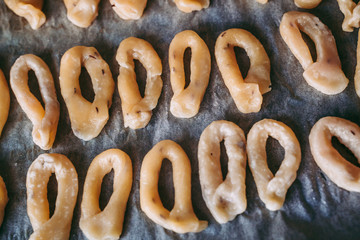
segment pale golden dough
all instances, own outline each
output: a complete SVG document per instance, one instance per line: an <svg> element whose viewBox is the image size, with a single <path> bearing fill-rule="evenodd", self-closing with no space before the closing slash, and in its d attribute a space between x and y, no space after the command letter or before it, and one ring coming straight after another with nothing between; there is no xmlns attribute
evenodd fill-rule
<svg viewBox="0 0 360 240"><path fill-rule="evenodd" d="M47 150L51 148L54 142L57 130L60 112L60 107L57 98L53 78L49 69L45 62L37 56L31 54L27 54L18 58L12 67L10 73L10 84L19 104L33 124L33 129L32 134L33 140L38 146L44 150ZM31 92L28 85L28 71L33 70L38 80L40 92L45 106L45 110L39 101Z"/></svg>
<svg viewBox="0 0 360 240"><path fill-rule="evenodd" d="M77 137L86 141L90 140L98 136L108 120L109 116L108 110L112 103L112 98L115 85L108 65L102 58L96 49L92 47L77 46L66 51L61 60L60 67L60 81L61 93L67 106L70 118L72 130ZM92 103L88 101L82 96L79 82L79 78L82 66L84 66L90 75L95 95L94 100Z"/></svg>
<svg viewBox="0 0 360 240"><path fill-rule="evenodd" d="M24 17L29 23L32 29L36 30L44 24L46 20L46 16L44 14L41 10L43 5L43 0L3 0L6 4L13 12L19 16Z"/></svg>
<svg viewBox="0 0 360 240"><path fill-rule="evenodd" d="M118 89L121 99L124 122L125 127L129 127L135 129L144 128L150 120L152 115L152 111L156 106L162 90L163 83L161 78L162 68L161 60L156 52L151 45L147 41L137 38L131 37L122 41L119 46L116 57L116 59L120 66L118 80ZM136 79L134 60L135 59L139 60L145 68L147 72L146 86L143 99L141 96Z"/></svg>
<svg viewBox="0 0 360 240"><path fill-rule="evenodd" d="M300 8L311 9L316 7L320 4L322 0L294 0L296 6Z"/></svg>
<svg viewBox="0 0 360 240"><path fill-rule="evenodd" d="M239 214L245 211L247 206L245 181L246 173L246 163L247 159L246 152L246 142L244 132L235 124L231 122L222 120L215 121L205 128L200 138L198 148L199 175L203 198L206 204L216 221L223 224L234 219ZM228 172L224 181L221 170L220 159L220 142L224 140L226 151L228 158Z"/></svg>
<svg viewBox="0 0 360 240"><path fill-rule="evenodd" d="M199 11L205 8L209 8L208 7L210 3L210 0L174 0L175 3L179 10L180 10L186 13L189 13L193 11Z"/></svg>
<svg viewBox="0 0 360 240"><path fill-rule="evenodd" d="M178 233L199 232L205 229L208 225L206 221L199 221L193 210L191 199L191 168L190 161L182 148L176 143L170 140L163 140L155 145L145 156L141 167L140 180L140 200L141 208L151 220L165 228ZM162 162L166 158L171 161L173 168L173 180L175 192L175 201L173 209L169 212L162 204L158 191L158 185L159 173L161 168Z"/></svg>
<svg viewBox="0 0 360 240"><path fill-rule="evenodd" d="M88 170L87 175L85 180L83 197L81 205L81 210L80 227L87 238L91 240L104 239L119 239L122 232L125 211L128 198L131 190L132 182L132 165L131 160L127 154L120 150L116 149L110 149L98 155L92 162ZM99 203L99 198L102 184L102 180L113 168L114 170L113 193L107 205L103 211L100 210Z"/></svg>
<svg viewBox="0 0 360 240"><path fill-rule="evenodd" d="M283 206L288 188L289 188L296 178L296 173L299 167L301 159L301 151L299 143L293 131L287 126L284 123L270 119L265 119L254 124L248 134L247 141L247 151L250 169L253 175L258 191L260 199L263 201L268 209L273 211L278 210ZM285 156L275 176L272 173L268 168L266 152L266 141L269 136L275 138L285 150Z"/></svg>
<svg viewBox="0 0 360 240"><path fill-rule="evenodd" d="M280 24L280 32L282 37L292 52L299 61L305 71L304 71L303 75L308 84L324 94L332 95L342 92L346 87L349 81L344 74L341 68L341 63L338 54L334 37L329 29L315 16L309 13L292 11L284 14ZM311 54L307 45L303 39L300 31L305 33L314 41L317 53L317 59L314 64Z"/></svg>
<svg viewBox="0 0 360 240"><path fill-rule="evenodd" d="M127 20L135 20L140 19L146 6L147 0L110 0L113 9L120 18Z"/></svg>
<svg viewBox="0 0 360 240"><path fill-rule="evenodd" d="M357 54L356 52L357 59L357 63L354 78L355 89L358 96L360 97L360 40L360 30L358 33Z"/></svg>
<svg viewBox="0 0 360 240"><path fill-rule="evenodd" d="M34 232L30 237L30 240L41 239L56 239L61 240L69 238L74 208L75 207L78 191L78 178L77 173L73 165L69 159L63 155L51 153L52 154L42 154L32 163L28 171L26 180L27 196L27 210ZM49 219L49 203L47 197L47 187L49 179L52 173L55 173L58 186L58 191L56 199L54 215Z"/></svg>
<svg viewBox="0 0 360 240"><path fill-rule="evenodd" d="M340 142L350 149L359 162L360 158L360 130L359 126L347 120L336 117L323 117L312 127L309 137L310 146L311 152L315 161L322 171L338 186L349 191L360 192L360 168L347 161L340 154L332 145L332 138L333 136L337 137Z"/></svg>
<svg viewBox="0 0 360 240"><path fill-rule="evenodd" d="M360 24L360 3L356 4L353 0L337 0L338 2L339 7L341 11L344 15L344 19L342 25L342 30L348 32L352 32L354 27L355 28L359 28Z"/></svg>
<svg viewBox="0 0 360 240"><path fill-rule="evenodd" d="M70 21L75 25L79 27L86 28L90 26L93 21L94 21L98 14L98 5L100 1L101 0L64 0L64 3L67 10L67 16Z"/></svg>
<svg viewBox="0 0 360 240"><path fill-rule="evenodd" d="M170 103L170 111L175 117L182 118L191 118L197 114L206 89L208 85L211 67L211 58L209 50L206 44L194 31L188 30L176 34L169 47L169 56L170 78L172 89L174 93ZM190 84L184 90L185 84L184 53L187 48L191 48L190 79Z"/></svg>
<svg viewBox="0 0 360 240"><path fill-rule="evenodd" d="M7 120L9 111L10 103L10 95L8 85L6 81L5 77L1 69L0 70L0 137L5 124Z"/></svg>
<svg viewBox="0 0 360 240"><path fill-rule="evenodd" d="M5 208L8 202L7 190L4 182L1 176L0 177L0 227L2 223L4 218L4 214Z"/></svg>
<svg viewBox="0 0 360 240"><path fill-rule="evenodd" d="M260 111L262 102L263 100L262 95L271 90L270 71L270 61L265 50L257 38L247 31L242 29L230 29L220 34L216 41L215 50L215 55L218 66L225 83L239 111L243 113L250 113ZM244 80L239 68L234 51L234 47L240 47L244 49L250 58L250 67L246 77Z"/></svg>

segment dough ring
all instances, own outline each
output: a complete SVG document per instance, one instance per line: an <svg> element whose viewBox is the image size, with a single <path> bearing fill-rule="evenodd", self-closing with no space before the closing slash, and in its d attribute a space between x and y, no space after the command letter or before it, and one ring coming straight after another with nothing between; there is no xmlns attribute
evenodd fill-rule
<svg viewBox="0 0 360 240"><path fill-rule="evenodd" d="M100 1L101 0L64 0L64 3L67 10L67 18L75 25L82 28L86 28L90 26L97 16L98 14L98 5Z"/></svg>
<svg viewBox="0 0 360 240"><path fill-rule="evenodd" d="M229 29L219 35L216 42L215 49L215 55L218 66L225 83L240 112L247 113L257 112L261 109L261 105L263 100L262 95L270 91L270 61L263 47L256 37L255 37L248 31L241 29ZM244 49L250 58L250 67L247 75L244 81L238 66L234 50L234 47L240 47Z"/></svg>
<svg viewBox="0 0 360 240"><path fill-rule="evenodd" d="M210 0L174 0L175 3L178 9L186 13L189 13L193 11L199 11L205 8L208 8L210 3Z"/></svg>
<svg viewBox="0 0 360 240"><path fill-rule="evenodd" d="M360 24L360 3L356 4L353 0L337 0L339 7L341 11L344 15L344 18L342 26L343 31L349 32L353 32L353 28L359 28Z"/></svg>
<svg viewBox="0 0 360 240"><path fill-rule="evenodd" d="M338 186L349 191L360 192L360 168L352 164L342 157L336 149L332 145L331 141L333 136L337 137L339 141L350 149L358 160L360 159L360 128L355 124L345 119L334 117L324 117L315 124L311 130L309 137L311 152L315 161L322 171Z"/></svg>
<svg viewBox="0 0 360 240"><path fill-rule="evenodd" d="M12 67L10 73L10 85L21 107L33 124L33 129L32 134L33 140L38 146L44 150L47 150L51 148L55 139L60 113L60 107L57 98L53 78L49 69L45 62L37 56L31 54L27 54L18 58ZM40 92L45 105L45 111L38 99L30 92L28 84L28 71L33 70L38 80Z"/></svg>
<svg viewBox="0 0 360 240"><path fill-rule="evenodd" d="M225 223L234 219L239 214L245 211L247 206L245 181L246 173L246 142L244 132L235 123L222 120L212 122L203 132L201 135L198 148L199 174L203 197L207 206L218 223ZM229 158L228 163L228 173L224 182L220 164L220 142L224 140L227 154Z"/></svg>
<svg viewBox="0 0 360 240"><path fill-rule="evenodd" d="M4 0L4 1L9 8L16 14L21 17L24 17L29 23L31 27L31 28L35 30L39 28L44 24L46 20L46 16L44 14L41 10L43 5L43 0Z"/></svg>
<svg viewBox="0 0 360 240"><path fill-rule="evenodd" d="M70 232L73 213L76 202L78 191L78 177L75 168L69 159L63 155L51 153L53 154L42 154L32 163L28 171L26 180L27 194L27 209L29 218L35 232L30 236L30 240L41 239L68 239ZM55 206L56 206L53 216L49 219L49 203L47 197L47 184L52 173L55 173L58 186L58 193Z"/></svg>
<svg viewBox="0 0 360 240"><path fill-rule="evenodd" d="M77 137L86 141L90 140L98 136L108 120L109 116L108 110L112 103L112 97L115 85L108 65L102 58L96 49L92 47L77 46L68 50L62 57L60 67L60 82L61 92L67 106L73 131ZM91 103L82 96L79 81L82 65L86 68L90 76L95 94L94 101Z"/></svg>
<svg viewBox="0 0 360 240"><path fill-rule="evenodd" d="M131 160L127 154L117 149L110 149L97 156L93 161L90 166L85 180L83 198L81 208L80 228L88 239L119 239L122 232L123 223L126 206L132 184L132 165ZM107 173L114 169L113 193L107 205L103 211L100 210L99 203L99 198L101 190L102 180Z"/></svg>
<svg viewBox="0 0 360 240"><path fill-rule="evenodd" d="M265 119L254 124L248 134L247 143L247 151L250 169L253 175L258 191L260 198L265 204L268 209L274 211L280 209L283 205L287 191L296 178L296 173L299 167L301 159L301 151L299 143L293 131L287 126L281 122L269 119ZM285 150L285 155L283 161L274 177L267 164L266 147L266 139L270 136L278 140L281 145Z"/></svg>
<svg viewBox="0 0 360 240"><path fill-rule="evenodd" d="M131 37L122 41L119 46L117 53L116 58L120 66L118 80L118 90L120 95L125 126L134 129L144 128L150 120L152 115L152 111L156 106L162 90L163 83L161 78L162 68L161 60L156 52L151 45L147 41L137 38ZM141 97L138 85L136 79L136 74L134 68L134 59L140 60L147 72L146 86L145 91L144 98Z"/></svg>
<svg viewBox="0 0 360 240"><path fill-rule="evenodd" d="M10 103L10 95L8 86L4 75L1 69L0 70L0 137L5 124L7 120L9 111Z"/></svg>
<svg viewBox="0 0 360 240"><path fill-rule="evenodd" d="M280 24L280 32L283 39L289 47L292 52L299 61L305 71L304 71L303 75L308 84L324 94L332 95L342 92L346 87L349 81L344 74L341 68L341 63L338 54L334 37L329 29L315 16L309 13L292 11L284 14ZM305 33L314 41L317 53L317 61L314 63L308 47L301 36L300 30Z"/></svg>
<svg viewBox="0 0 360 240"><path fill-rule="evenodd" d="M191 118L197 114L206 89L208 85L211 67L211 58L209 50L206 44L194 31L188 30L176 34L169 47L169 56L170 78L171 84L174 94L171 100L170 107L170 111L175 117L184 118ZM191 68L190 83L186 89L184 89L185 85L184 56L184 52L190 46L192 53L190 67Z"/></svg>
<svg viewBox="0 0 360 240"><path fill-rule="evenodd" d="M140 179L140 198L141 208L150 219L165 228L178 233L197 232L204 230L207 226L207 221L199 221L193 210L191 199L191 168L190 161L181 147L176 143L170 140L163 140L154 146L146 155L142 163ZM169 212L162 204L158 191L158 182L162 161L165 158L169 159L173 166L173 178L175 193L175 201L173 209Z"/></svg>
<svg viewBox="0 0 360 240"><path fill-rule="evenodd" d="M140 19L146 6L147 0L110 0L111 5L113 9L120 18L127 20L135 20Z"/></svg>
<svg viewBox="0 0 360 240"><path fill-rule="evenodd" d="M7 190L4 182L2 178L1 176L0 179L0 227L3 221L4 215L4 211L6 206L8 202Z"/></svg>

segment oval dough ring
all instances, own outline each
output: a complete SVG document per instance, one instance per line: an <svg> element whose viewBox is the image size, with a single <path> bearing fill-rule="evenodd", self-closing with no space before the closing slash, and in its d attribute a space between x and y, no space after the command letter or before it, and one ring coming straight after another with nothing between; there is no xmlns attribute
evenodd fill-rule
<svg viewBox="0 0 360 240"><path fill-rule="evenodd" d="M199 11L205 8L208 8L210 3L210 0L174 0L175 3L178 9L186 13L189 13L193 11Z"/></svg>
<svg viewBox="0 0 360 240"><path fill-rule="evenodd" d="M113 9L120 18L127 20L135 20L140 19L146 6L147 2L147 0L110 0L111 5Z"/></svg>
<svg viewBox="0 0 360 240"><path fill-rule="evenodd" d="M119 239L122 232L125 211L128 198L131 190L132 182L132 165L131 160L127 154L120 150L116 149L110 149L98 155L92 162L88 170L87 175L85 180L83 198L81 205L81 209L80 228L88 239ZM113 193L107 205L103 211L100 210L99 203L99 198L101 190L102 180L107 173L114 169Z"/></svg>
<svg viewBox="0 0 360 240"><path fill-rule="evenodd" d="M174 94L171 100L170 107L170 111L175 117L184 118L191 118L197 114L206 89L208 85L211 67L211 58L209 50L206 44L194 31L187 30L176 34L172 41L169 48L169 56L170 78L171 84ZM185 85L184 56L184 52L190 46L192 53L190 66L191 70L190 79L190 84L184 90Z"/></svg>
<svg viewBox="0 0 360 240"><path fill-rule="evenodd" d="M4 218L4 214L5 208L8 202L7 190L4 182L1 176L0 177L0 225L1 227Z"/></svg>
<svg viewBox="0 0 360 240"><path fill-rule="evenodd" d="M60 112L60 107L57 98L53 78L49 69L45 62L40 58L31 54L23 55L18 58L12 67L10 73L10 85L21 107L33 124L33 129L32 134L33 140L38 146L44 150L47 150L51 148L54 142L57 130ZM30 92L28 84L28 71L33 70L38 80L40 92L45 105L45 111L38 99Z"/></svg>
<svg viewBox="0 0 360 240"><path fill-rule="evenodd" d="M161 60L156 52L151 45L147 41L137 38L131 37L122 41L119 46L117 53L116 58L120 66L118 80L118 90L120 95L125 126L134 129L144 128L150 120L152 115L152 111L156 106L162 90L163 83L161 78L162 68ZM143 65L147 71L147 75L145 93L142 99L136 79L134 60L135 59L139 60Z"/></svg>
<svg viewBox="0 0 360 240"><path fill-rule="evenodd" d="M64 155L51 153L52 154L41 154L31 165L28 171L26 180L27 196L27 212L34 230L34 233L30 236L30 240L41 239L68 239L69 237L74 209L76 202L78 191L78 178L76 170L70 160L66 157ZM53 215L49 220L49 203L47 197L47 184L52 173L55 173L56 178L58 185L58 192L55 205L56 207Z"/></svg>
<svg viewBox="0 0 360 240"><path fill-rule="evenodd" d="M31 28L35 30L39 28L44 24L46 20L46 16L44 14L41 10L43 5L43 0L4 0L4 1L9 8L16 14L21 17L24 17L29 23L31 27Z"/></svg>
<svg viewBox="0 0 360 240"><path fill-rule="evenodd" d="M207 221L199 221L193 210L191 199L191 168L190 161L182 148L176 143L170 140L163 140L154 146L145 156L141 167L140 182L140 198L141 208L151 220L165 228L178 233L197 232L204 230L207 226ZM169 159L173 166L173 180L175 192L175 201L173 209L169 212L162 204L158 191L158 185L159 173L161 168L162 162L165 158Z"/></svg>
<svg viewBox="0 0 360 240"><path fill-rule="evenodd" d="M61 60L60 69L60 81L61 93L65 101L69 114L72 128L75 136L86 141L90 140L98 136L108 120L109 116L108 110L112 103L112 97L115 85L108 65L102 58L96 49L92 47L77 46L66 51ZM82 96L79 81L82 65L86 68L90 76L95 94L94 101L91 103Z"/></svg>
<svg viewBox="0 0 360 240"><path fill-rule="evenodd" d="M203 197L207 206L217 222L222 224L232 220L239 214L245 211L247 206L245 181L246 173L246 163L247 159L246 152L246 142L244 132L235 124L231 122L222 120L213 122L207 126L201 135L198 148L199 172L200 181ZM224 182L220 164L220 143L223 139L228 157L228 173Z"/></svg>
<svg viewBox="0 0 360 240"><path fill-rule="evenodd" d="M265 204L268 209L273 211L278 210L283 206L288 188L289 188L296 178L296 173L299 167L301 159L301 151L299 143L293 131L287 126L284 123L270 119L265 119L254 124L248 134L247 143L247 151L250 169L253 175L258 191L260 198ZM266 147L266 139L270 136L278 140L281 145L285 150L285 155L283 161L274 177L267 164Z"/></svg>
<svg viewBox="0 0 360 240"><path fill-rule="evenodd" d="M339 7L341 11L344 15L344 19L342 25L342 30L348 32L352 32L354 27L355 28L359 28L360 24L360 3L356 4L353 0L337 0Z"/></svg>
<svg viewBox="0 0 360 240"><path fill-rule="evenodd" d="M100 1L101 0L64 0L64 3L67 10L67 18L75 25L82 28L86 28L90 26L97 16L98 14L98 5Z"/></svg>
<svg viewBox="0 0 360 240"><path fill-rule="evenodd" d="M220 34L216 41L215 50L215 55L218 66L225 83L236 105L240 112L245 113L257 112L261 110L261 105L263 100L262 95L270 91L270 61L266 52L258 39L249 32L242 29L230 29ZM247 75L244 81L238 66L234 50L234 47L240 47L244 49L250 58L250 67Z"/></svg>
<svg viewBox="0 0 360 240"><path fill-rule="evenodd" d="M341 63L338 54L334 37L329 29L315 16L309 13L292 11L284 14L280 24L280 32L283 39L297 59L298 59L304 70L303 76L309 85L321 92L330 95L337 94L343 91L346 87L349 81L344 74L341 68ZM309 49L301 35L300 30L308 35L315 44L317 53L317 61L314 63Z"/></svg>
<svg viewBox="0 0 360 240"><path fill-rule="evenodd" d="M322 171L338 186L349 191L360 192L360 169L342 157L339 153L332 145L331 141L333 136L337 137L339 141L350 149L358 160L360 159L360 130L359 126L345 119L334 117L324 117L315 124L311 130L309 137L311 152L315 161Z"/></svg>
<svg viewBox="0 0 360 240"><path fill-rule="evenodd" d="M9 111L10 103L10 95L8 85L6 81L5 77L1 69L0 70L0 137L5 124L7 120Z"/></svg>

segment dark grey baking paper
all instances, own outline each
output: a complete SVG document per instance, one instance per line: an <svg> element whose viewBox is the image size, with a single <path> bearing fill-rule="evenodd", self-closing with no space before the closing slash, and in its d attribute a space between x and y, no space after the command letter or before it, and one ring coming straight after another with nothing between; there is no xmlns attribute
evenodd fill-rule
<svg viewBox="0 0 360 240"><path fill-rule="evenodd" d="M87 169L95 156L110 148L118 148L129 154L133 163L133 184L125 215L122 239L358 239L360 235L360 194L340 189L318 168L310 152L308 137L311 128L318 119L325 116L335 116L344 118L360 124L359 98L355 94L353 79L356 62L357 29L351 33L343 32L341 26L343 17L335 0L325 0L314 10L297 9L292 0L272 0L263 6L254 0L212 0L209 9L187 14L178 10L172 0L149 0L142 19L134 21L124 21L116 15L108 1L104 0L99 4L99 15L88 29L78 28L67 19L65 6L61 0L45 0L43 10L47 18L46 23L37 31L32 30L26 20L17 16L0 0L0 66L9 82L10 67L20 55L31 53L39 56L47 63L52 72L61 108L61 112L57 135L53 148L49 151L44 151L34 144L31 137L32 125L20 107L12 92L9 117L0 140L0 173L6 184L10 201L6 207L5 218L0 230L0 239L28 239L33 231L26 210L26 173L31 163L42 153L51 152L64 154L71 160L77 170L79 178L79 192L73 218L70 239L86 239L79 228L80 206ZM228 223L221 225L214 220L202 199L198 173L197 146L200 135L205 127L213 121L222 119L231 121L239 125L247 134L253 124L264 118L272 118L283 122L293 129L301 145L302 159L297 178L289 190L283 208L274 212L267 210L259 198L254 181L248 168L246 180L248 206L245 212ZM60 60L65 51L76 45L94 46L108 63L116 81L118 73L118 65L115 59L117 47L122 40L131 36L138 37L150 41L162 60L164 88L151 120L145 129L135 130L124 128L118 89L114 92L109 121L96 139L86 142L75 137L71 129L68 112L60 92L58 75ZM209 221L209 227L200 233L178 234L165 229L151 221L140 209L139 184L141 163L146 153L158 142L164 139L171 139L180 144L190 158L192 169L192 200L195 212L199 219ZM303 70L280 36L279 26L282 15L291 10L309 11L319 17L331 30L335 37L344 72L351 82L343 93L332 96L325 95L309 86L302 77ZM271 60L271 72L272 90L266 94L260 112L245 115L238 111L223 81L215 61L214 47L218 34L230 28L243 28L255 35L263 45ZM212 68L209 84L198 114L190 119L177 119L168 111L172 93L169 77L168 52L169 45L175 34L186 29L194 30L203 38L210 50L212 58ZM165 206L171 209L174 199L171 164L165 160L160 175L160 194ZM267 148L270 170L276 171L285 153L277 141L269 138ZM112 172L104 179L100 204L103 208L112 193ZM83 94L90 100L93 96L89 79L84 69L80 80ZM53 212L57 191L55 177L50 178L48 198ZM237 50L241 70L244 74L250 64L244 51ZM359 166L350 151L334 140L336 146L346 158ZM145 82L145 72L137 63L138 81L143 89ZM36 96L40 96L34 74L30 72L30 85ZM226 170L226 158L223 150L222 165ZM184 62L190 62L188 56ZM312 45L314 57L316 53Z"/></svg>

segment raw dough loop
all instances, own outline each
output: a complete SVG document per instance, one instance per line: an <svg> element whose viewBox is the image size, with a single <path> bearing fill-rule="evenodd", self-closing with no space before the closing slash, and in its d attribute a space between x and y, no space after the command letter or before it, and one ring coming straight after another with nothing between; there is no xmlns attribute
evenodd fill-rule
<svg viewBox="0 0 360 240"><path fill-rule="evenodd" d="M62 57L60 67L60 81L61 93L67 106L73 131L77 137L86 141L90 140L98 136L108 120L109 116L108 110L112 103L112 97L115 85L108 65L102 58L96 49L92 47L77 46L68 50ZM84 66L90 75L95 95L93 103L91 103L82 96L79 82L79 78L82 66Z"/></svg>
<svg viewBox="0 0 360 240"><path fill-rule="evenodd" d="M10 103L10 95L8 85L6 81L5 77L1 69L0 70L0 137L5 124L7 120L9 111Z"/></svg>
<svg viewBox="0 0 360 240"><path fill-rule="evenodd" d="M344 19L342 25L342 30L348 32L352 32L354 27L355 28L359 28L360 24L360 3L356 4L353 0L337 0L339 7L341 11L344 15Z"/></svg>
<svg viewBox="0 0 360 240"><path fill-rule="evenodd" d="M146 6L147 2L147 0L110 0L111 5L113 9L119 17L125 20L135 20L140 19Z"/></svg>
<svg viewBox="0 0 360 240"><path fill-rule="evenodd" d="M1 227L4 218L4 214L5 208L8 202L7 190L4 182L1 176L0 177L0 225Z"/></svg>
<svg viewBox="0 0 360 240"><path fill-rule="evenodd" d="M124 122L125 127L129 127L135 129L144 128L150 120L152 115L152 111L156 106L162 90L163 83L161 78L162 68L161 60L156 52L151 45L147 41L137 38L131 37L122 41L119 46L116 57L116 59L120 66L118 80L118 89L121 99ZM146 85L144 97L142 99L136 79L134 60L135 59L140 61L146 69L147 73Z"/></svg>
<svg viewBox="0 0 360 240"><path fill-rule="evenodd" d="M117 149L110 149L98 155L92 162L90 166L85 180L83 198L81 208L80 228L88 239L119 239L122 232L125 211L128 198L131 190L132 182L132 165L131 160L127 154ZM105 175L109 173L113 168L114 170L113 193L107 205L103 211L100 210L99 203L99 198L103 179Z"/></svg>
<svg viewBox="0 0 360 240"><path fill-rule="evenodd" d="M176 34L172 41L169 48L169 56L170 78L171 84L174 94L171 100L170 107L170 111L175 117L184 118L191 118L197 114L206 89L208 85L211 67L211 58L209 50L206 44L194 31L187 30ZM185 85L184 56L184 52L188 47L191 48L191 61L190 66L191 70L190 79L190 84L184 90Z"/></svg>
<svg viewBox="0 0 360 240"><path fill-rule="evenodd" d="M189 13L193 11L199 11L205 8L208 8L210 3L210 0L174 0L175 3L178 9L186 13Z"/></svg>
<svg viewBox="0 0 360 240"><path fill-rule="evenodd" d="M231 122L222 120L213 122L207 126L201 135L198 148L199 175L203 198L207 206L218 223L225 223L232 220L238 215L246 210L247 203L245 190L246 164L247 157L246 154L246 142L244 132L235 124ZM228 172L225 180L223 182L223 176L221 171L220 158L220 143L223 139L228 157Z"/></svg>
<svg viewBox="0 0 360 240"><path fill-rule="evenodd" d="M315 161L322 171L338 186L349 191L360 192L360 168L347 161L340 154L332 145L332 138L333 136L337 137L340 142L350 149L360 163L360 127L352 122L338 117L324 117L315 124L311 130L309 137L311 152Z"/></svg>
<svg viewBox="0 0 360 240"><path fill-rule="evenodd" d="M309 13L292 11L284 14L280 24L280 32L283 39L297 59L298 59L304 70L303 76L309 85L321 92L330 95L337 94L343 91L346 87L349 81L344 74L341 68L341 63L338 54L334 37L328 27L321 22L317 17ZM317 53L317 59L315 63L314 62L308 47L303 39L301 35L300 30L308 35L315 44Z"/></svg>
<svg viewBox="0 0 360 240"><path fill-rule="evenodd" d="M150 219L165 228L178 233L197 232L204 230L207 226L207 221L199 221L193 210L191 199L191 168L190 161L182 148L176 143L170 140L163 140L154 146L145 156L141 167L140 184L140 200L141 208ZM171 161L173 168L173 179L175 194L174 206L170 213L162 204L158 191L159 172L161 168L162 162L166 158Z"/></svg>
<svg viewBox="0 0 360 240"><path fill-rule="evenodd" d="M41 239L67 239L69 238L73 214L78 192L78 178L76 170L70 160L63 155L51 153L53 154L42 154L32 163L28 171L26 180L27 196L27 212L34 230L34 233L30 236L30 240ZM49 203L47 197L47 187L49 179L52 173L55 173L56 178L58 185L58 192L55 205L55 210L53 216L49 219Z"/></svg>
<svg viewBox="0 0 360 240"><path fill-rule="evenodd" d="M247 151L250 169L254 178L258 191L260 199L263 201L268 209L273 211L278 210L283 206L288 188L289 188L296 178L296 173L299 167L301 159L301 151L299 143L293 131L287 126L284 123L270 119L265 119L254 124L248 134L247 141ZM272 173L268 168L266 152L266 141L269 136L277 139L285 151L285 156L275 176Z"/></svg>
<svg viewBox="0 0 360 240"><path fill-rule="evenodd" d="M44 150L47 150L51 148L55 139L60 113L60 107L57 98L53 78L49 69L45 62L37 56L31 54L27 54L18 58L12 67L10 73L10 84L19 104L33 124L33 129L32 134L33 140L38 146ZM45 106L45 111L44 109L39 101L31 92L28 85L28 71L33 70L38 80L40 92Z"/></svg>
<svg viewBox="0 0 360 240"><path fill-rule="evenodd" d="M270 91L270 61L266 52L258 39L249 32L242 29L230 29L220 34L216 41L215 50L215 55L218 66L225 83L239 111L243 113L250 113L260 111L262 102L263 100L262 95ZM247 75L244 80L238 66L234 50L234 47L240 47L244 49L250 58L250 67Z"/></svg>
<svg viewBox="0 0 360 240"><path fill-rule="evenodd" d="M44 24L46 20L46 16L44 14L41 10L43 5L43 0L4 0L4 1L9 8L16 14L21 17L24 17L29 23L31 27L31 28L35 30L39 28Z"/></svg>
<svg viewBox="0 0 360 240"><path fill-rule="evenodd" d="M67 18L75 25L79 27L86 28L90 26L93 21L94 21L98 14L98 5L100 1L101 0L64 0L64 3L67 10Z"/></svg>

